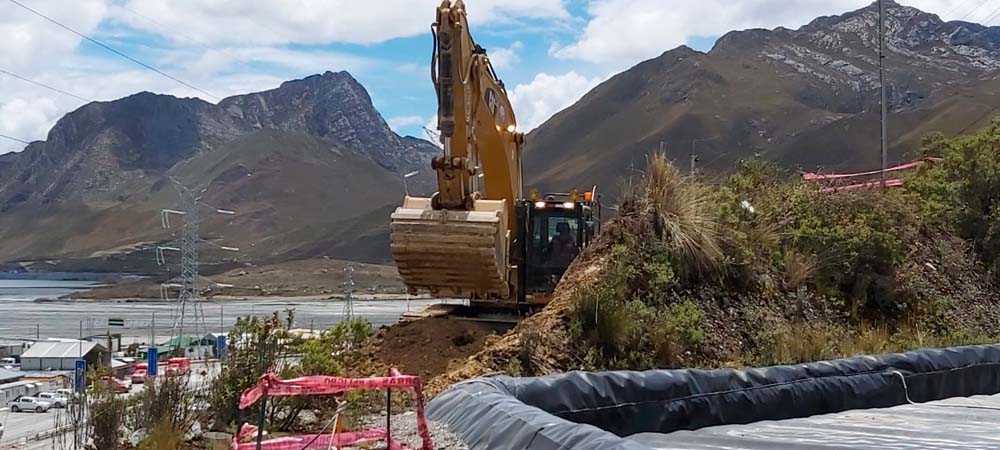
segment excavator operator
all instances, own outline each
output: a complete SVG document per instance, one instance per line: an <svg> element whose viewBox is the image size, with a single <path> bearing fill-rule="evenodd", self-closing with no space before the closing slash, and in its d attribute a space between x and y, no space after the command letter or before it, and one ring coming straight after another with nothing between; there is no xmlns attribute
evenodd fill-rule
<svg viewBox="0 0 1000 450"><path fill-rule="evenodd" d="M570 226L568 222L561 222L556 225L556 236L552 238L549 244L549 265L556 267L565 268L574 260L578 253L578 248L575 240L571 232Z"/></svg>

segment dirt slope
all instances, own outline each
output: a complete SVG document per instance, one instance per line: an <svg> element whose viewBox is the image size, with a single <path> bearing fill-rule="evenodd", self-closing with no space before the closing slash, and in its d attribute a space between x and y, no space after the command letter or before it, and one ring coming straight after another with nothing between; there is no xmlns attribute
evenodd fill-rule
<svg viewBox="0 0 1000 450"><path fill-rule="evenodd" d="M431 380L428 389L431 395L435 395L452 384L491 373L510 371L512 362L530 358L530 362L539 373L554 373L573 369L574 356L571 352L569 324L576 293L585 290L599 282L608 260L608 251L618 235L617 227L611 226L597 242L586 250L575 260L558 286L550 303L540 312L524 320L512 330L496 340L486 343L485 347L445 373ZM529 352L525 350L529 346L533 350ZM524 358L528 352L530 357Z"/></svg>

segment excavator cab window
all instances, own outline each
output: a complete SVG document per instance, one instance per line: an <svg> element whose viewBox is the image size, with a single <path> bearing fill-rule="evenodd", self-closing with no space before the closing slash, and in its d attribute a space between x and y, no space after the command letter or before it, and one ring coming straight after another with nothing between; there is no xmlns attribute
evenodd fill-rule
<svg viewBox="0 0 1000 450"><path fill-rule="evenodd" d="M527 214L523 261L526 265L525 278L525 288L527 292L551 292L569 266L593 235L593 217L583 217L586 210L578 205L569 209L564 208L562 203L548 203L543 207L532 205L525 208Z"/></svg>

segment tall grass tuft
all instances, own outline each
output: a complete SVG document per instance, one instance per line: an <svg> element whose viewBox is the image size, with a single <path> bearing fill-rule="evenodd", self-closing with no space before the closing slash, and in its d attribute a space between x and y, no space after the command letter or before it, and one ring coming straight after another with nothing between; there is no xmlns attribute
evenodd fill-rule
<svg viewBox="0 0 1000 450"><path fill-rule="evenodd" d="M663 153L655 153L649 157L648 170L645 181L644 198L647 209L656 214L660 225L664 231L664 237L674 253L683 264L700 272L715 272L721 267L724 256L720 237L719 226L715 219L709 194L705 187L682 175Z"/></svg>
<svg viewBox="0 0 1000 450"><path fill-rule="evenodd" d="M783 260L784 272L784 280L787 288L793 291L797 290L813 280L820 268L820 264L819 260L815 255L798 251L794 249L789 249L785 251Z"/></svg>

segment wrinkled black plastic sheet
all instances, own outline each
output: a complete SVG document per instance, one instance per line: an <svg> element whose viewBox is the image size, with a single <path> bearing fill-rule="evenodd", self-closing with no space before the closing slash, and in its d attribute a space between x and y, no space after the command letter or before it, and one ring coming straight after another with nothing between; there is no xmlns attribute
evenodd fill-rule
<svg viewBox="0 0 1000 450"><path fill-rule="evenodd" d="M445 423L473 449L582 449L647 449L638 443L620 437L640 433L668 433L680 430L693 430L711 426L797 418L856 409L891 407L907 403L907 393L913 402L1000 393L1000 344L942 349L929 349L900 354L867 356L798 365L738 370L668 370L637 372L573 373L535 378L492 377L460 383L435 398L428 407L429 418Z"/></svg>

